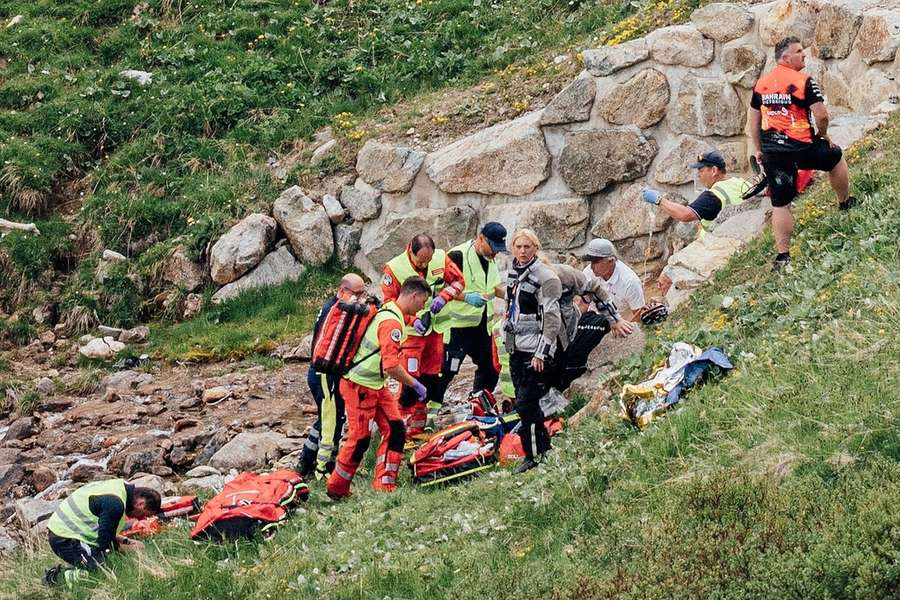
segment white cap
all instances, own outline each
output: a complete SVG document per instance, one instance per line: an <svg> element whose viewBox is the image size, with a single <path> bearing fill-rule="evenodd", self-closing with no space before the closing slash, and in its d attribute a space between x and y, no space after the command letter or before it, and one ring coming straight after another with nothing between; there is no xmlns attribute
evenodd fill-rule
<svg viewBox="0 0 900 600"><path fill-rule="evenodd" d="M584 260L592 261L611 257L617 257L617 252L615 247L611 241L601 238L597 238L590 241L586 254L583 257Z"/></svg>

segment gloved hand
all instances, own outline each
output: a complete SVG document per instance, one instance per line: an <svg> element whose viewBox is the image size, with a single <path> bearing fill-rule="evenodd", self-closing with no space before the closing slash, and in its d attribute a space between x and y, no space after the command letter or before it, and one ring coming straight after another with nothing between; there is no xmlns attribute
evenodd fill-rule
<svg viewBox="0 0 900 600"><path fill-rule="evenodd" d="M658 191L647 188L641 191L641 198L644 202L655 205L659 205L660 203L661 195Z"/></svg>
<svg viewBox="0 0 900 600"><path fill-rule="evenodd" d="M328 477L327 462L319 460L317 463L315 470L315 478L318 482Z"/></svg>
<svg viewBox="0 0 900 600"><path fill-rule="evenodd" d="M440 295L432 300L431 307L430 305L430 310L432 314L437 314L445 306L446 302Z"/></svg>
<svg viewBox="0 0 900 600"><path fill-rule="evenodd" d="M420 318L416 318L413 325L414 330L420 335L424 336L426 334L428 327Z"/></svg>
<svg viewBox="0 0 900 600"><path fill-rule="evenodd" d="M474 291L466 293L464 299L466 303L475 307L480 307L484 306L487 302L483 296L479 293Z"/></svg>
<svg viewBox="0 0 900 600"><path fill-rule="evenodd" d="M425 399L427 395L427 387L417 380L416 380L412 388L418 396L419 402Z"/></svg>

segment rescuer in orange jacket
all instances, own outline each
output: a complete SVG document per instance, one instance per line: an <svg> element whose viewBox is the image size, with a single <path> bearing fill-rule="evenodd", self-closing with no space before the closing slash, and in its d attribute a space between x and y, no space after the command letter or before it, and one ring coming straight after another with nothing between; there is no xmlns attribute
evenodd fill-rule
<svg viewBox="0 0 900 600"><path fill-rule="evenodd" d="M772 223L777 253L774 266L776 270L790 266L790 245L793 223L789 205L797 194L796 178L799 169L821 170L829 172L829 181L837 197L839 209L848 209L856 202L849 192L849 170L840 148L831 142L828 133L829 117L824 98L817 83L804 71L805 55L799 38L791 36L780 41L775 47L776 68L760 78L754 87L748 114L748 126L757 156L765 171L773 207Z"/></svg>
<svg viewBox="0 0 900 600"><path fill-rule="evenodd" d="M402 388L400 398L401 411L408 420L407 432L410 436L424 432L427 416L427 401L440 402L440 378L444 353L443 336L431 327L431 322L449 301L458 297L466 286L462 272L449 258L444 250L436 249L434 241L429 235L419 234L414 237L403 252L385 265L381 285L385 303L397 298L401 283L414 274L424 278L432 291L432 296L419 314L413 325L406 328L406 338L401 347L401 356L404 368L423 383L428 391L426 399L420 401L407 385Z"/></svg>
<svg viewBox="0 0 900 600"><path fill-rule="evenodd" d="M377 452L373 488L382 491L394 491L405 444L405 429L396 398L386 387L386 377L390 376L411 389L418 398L424 399L426 392L425 387L404 369L401 361L400 348L405 323L421 310L431 296L431 289L423 278L415 276L405 279L395 299L386 302L378 311L367 327L351 368L339 383L340 393L344 400L347 418L347 438L340 448L334 469L327 482L326 492L333 500L349 497L351 482L370 442L369 424L373 419L381 432L382 440Z"/></svg>

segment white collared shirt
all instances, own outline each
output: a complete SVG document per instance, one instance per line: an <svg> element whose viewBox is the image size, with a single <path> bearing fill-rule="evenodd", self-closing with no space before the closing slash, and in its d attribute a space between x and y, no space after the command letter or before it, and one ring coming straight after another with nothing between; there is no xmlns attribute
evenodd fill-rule
<svg viewBox="0 0 900 600"><path fill-rule="evenodd" d="M617 259L614 271L610 278L606 281L609 293L613 301L619 309L628 308L634 312L645 304L643 288L640 278L636 274L629 266ZM586 276L593 279L598 278L593 272L589 264L583 271Z"/></svg>

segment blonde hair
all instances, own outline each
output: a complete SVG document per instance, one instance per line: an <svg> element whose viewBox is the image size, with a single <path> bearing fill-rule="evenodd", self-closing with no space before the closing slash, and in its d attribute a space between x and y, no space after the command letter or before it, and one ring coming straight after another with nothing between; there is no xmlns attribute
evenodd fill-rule
<svg viewBox="0 0 900 600"><path fill-rule="evenodd" d="M510 241L510 246L514 245L517 239L521 237L525 237L536 246L537 250L541 250L542 246L540 241L536 233L532 230L528 228L519 228L513 235Z"/></svg>
<svg viewBox="0 0 900 600"><path fill-rule="evenodd" d="M514 245L517 239L521 237L527 238L537 248L536 256L539 261L545 264L550 264L549 258L541 251L542 247L541 243L536 233L532 229L526 228L519 228L513 235L510 242L510 246Z"/></svg>

